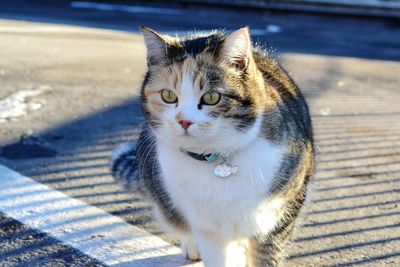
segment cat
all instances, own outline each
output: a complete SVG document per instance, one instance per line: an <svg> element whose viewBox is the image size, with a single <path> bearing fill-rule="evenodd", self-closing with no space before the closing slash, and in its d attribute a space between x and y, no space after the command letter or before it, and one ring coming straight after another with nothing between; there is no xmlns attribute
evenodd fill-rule
<svg viewBox="0 0 400 267"><path fill-rule="evenodd" d="M307 184L313 172L314 156L312 125L307 105L299 89L286 71L260 47L253 47L247 26L229 34L220 31L176 37L161 34L144 26L141 30L147 50L148 70L141 89L141 103L145 121L137 144L130 142L120 145L113 153L111 164L114 176L132 190L140 189L147 193L154 204L155 217L165 229L176 235L180 239L183 255L193 260L203 260L205 267L242 266L277 266L284 256L284 247L291 235L295 221L305 200Z"/></svg>

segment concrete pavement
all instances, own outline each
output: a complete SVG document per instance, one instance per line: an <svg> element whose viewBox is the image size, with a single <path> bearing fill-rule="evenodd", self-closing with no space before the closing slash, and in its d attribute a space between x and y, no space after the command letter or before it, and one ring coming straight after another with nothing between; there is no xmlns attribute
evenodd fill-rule
<svg viewBox="0 0 400 267"><path fill-rule="evenodd" d="M388 37L396 33L395 21L344 20L338 18L306 17L273 15L266 21L262 14L254 14L254 28L274 24L283 29L279 34L266 33L258 39L278 48L280 59L303 89L309 102L314 123L318 150L318 164L309 205L304 209L288 252L288 259L284 266L398 266L400 262L400 189L399 135L400 125L399 54L398 39ZM113 182L108 170L108 158L113 147L119 142L137 137L137 126L142 121L137 100L139 86L145 70L144 48L140 37L136 34L52 24L44 24L3 19L0 23L0 100L20 90L34 90L46 88L46 93L25 100L41 102L42 108L0 124L0 163L63 193L100 209L175 244L171 237L160 232L159 227L150 218L148 205L139 194L129 194ZM4 246L7 239L0 238L0 248L8 248L8 258L0 258L0 262L36 263L33 256L24 256L33 246L16 238L18 246ZM83 20L90 21L90 13L99 28L101 19L110 28L118 29L124 22L117 19L114 25L109 18L129 16L121 13L103 14L86 12ZM220 23L235 26L245 22L224 11ZM149 16L132 15L131 19L138 22L152 20ZM176 18L169 16L159 16L158 20L179 23ZM17 225L12 218L3 217L2 221L12 225ZM84 257L77 251L67 249L75 258ZM173 30L161 22L159 27L167 32ZM189 18L184 18L179 22L186 21L182 29L189 28ZM47 259L57 260L60 254L51 254ZM77 13L60 18L64 23ZM12 18L18 15L14 12L2 11ZM219 23L215 17L207 28ZM349 28L343 30L336 26L336 22ZM320 27L312 26L317 21ZM370 35L375 32L380 38ZM312 32L316 39L309 38Z"/></svg>

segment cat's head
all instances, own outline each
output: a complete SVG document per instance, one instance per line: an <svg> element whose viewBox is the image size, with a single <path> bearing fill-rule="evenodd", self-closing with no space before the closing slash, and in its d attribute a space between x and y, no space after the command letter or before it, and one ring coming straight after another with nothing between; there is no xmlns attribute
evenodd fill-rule
<svg viewBox="0 0 400 267"><path fill-rule="evenodd" d="M204 35L197 35L182 37L173 37L160 34L149 28L141 28L147 50L148 71L142 89L142 99L145 116L157 138L161 141L199 153L220 152L237 149L245 145L257 136L260 126L260 118L263 111L264 89L264 82L254 62L251 43L248 28L243 28L228 35L218 32L214 32Z"/></svg>

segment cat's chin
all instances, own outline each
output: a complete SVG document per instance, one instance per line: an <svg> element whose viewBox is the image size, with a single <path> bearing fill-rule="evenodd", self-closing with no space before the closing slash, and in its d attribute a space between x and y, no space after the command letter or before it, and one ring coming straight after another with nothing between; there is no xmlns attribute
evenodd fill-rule
<svg viewBox="0 0 400 267"><path fill-rule="evenodd" d="M182 148L189 150L196 153L206 153L215 152L216 147L211 147L210 144L214 143L212 139L199 138L195 136L191 135L185 135L183 136L177 136L169 140L168 143L177 148L177 149Z"/></svg>

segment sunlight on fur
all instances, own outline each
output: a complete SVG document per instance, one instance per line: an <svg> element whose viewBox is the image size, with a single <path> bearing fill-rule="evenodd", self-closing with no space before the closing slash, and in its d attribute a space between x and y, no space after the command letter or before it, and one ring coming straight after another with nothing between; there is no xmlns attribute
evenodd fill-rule
<svg viewBox="0 0 400 267"><path fill-rule="evenodd" d="M242 28L228 35L219 31L207 33L174 37L164 35L144 27L142 32L147 50L148 71L143 82L141 93L141 103L145 122L136 146L128 145L120 147L112 158L111 167L115 177L131 190L141 190L154 205L155 217L164 229L180 240L183 256L193 260L202 259L206 267L257 266L277 266L285 254L284 248L290 238L297 217L303 205L306 195L307 184L313 172L314 154L312 127L307 105L299 89L285 70L261 48L252 46L248 28Z"/></svg>

